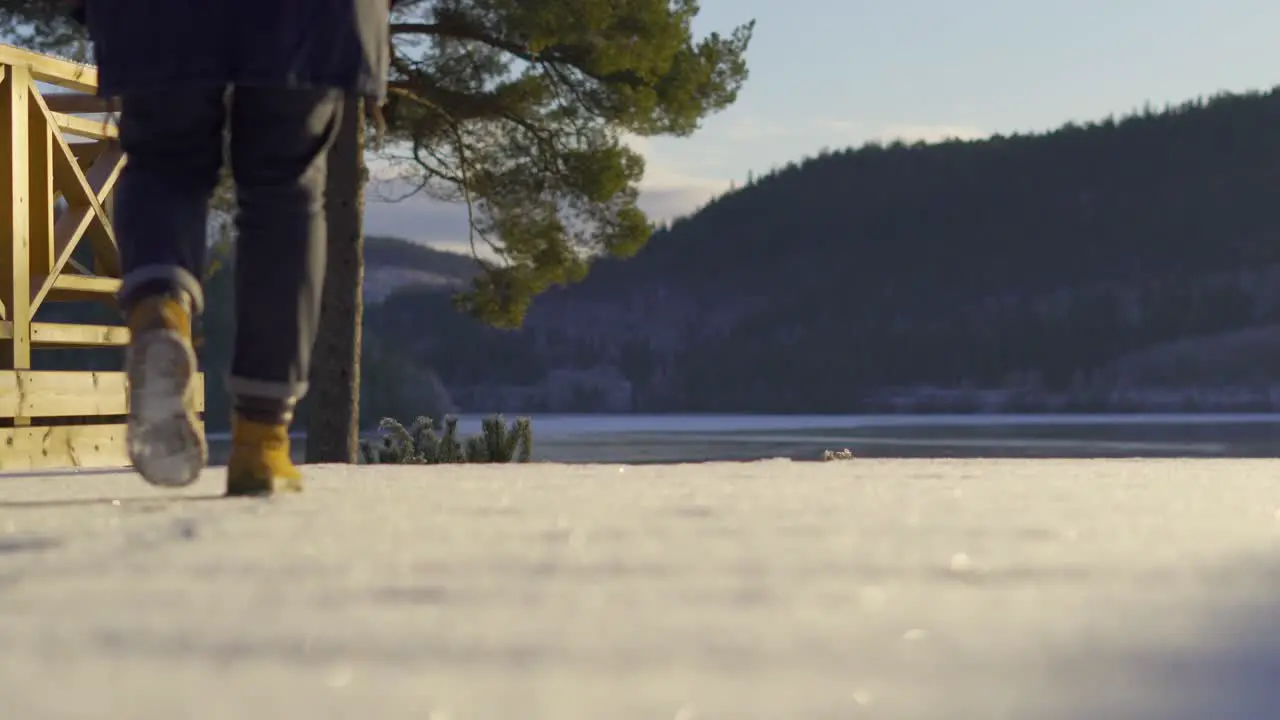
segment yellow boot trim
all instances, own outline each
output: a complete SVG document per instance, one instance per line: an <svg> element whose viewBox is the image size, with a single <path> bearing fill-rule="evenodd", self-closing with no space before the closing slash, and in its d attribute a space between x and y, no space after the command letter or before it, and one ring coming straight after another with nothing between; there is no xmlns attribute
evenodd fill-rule
<svg viewBox="0 0 1280 720"><path fill-rule="evenodd" d="M135 336L150 330L162 329L176 332L190 343L192 336L192 316L186 305L174 297L166 295L158 295L141 299L130 310L128 320L130 331Z"/></svg>
<svg viewBox="0 0 1280 720"><path fill-rule="evenodd" d="M273 425L246 420L237 416L233 419L232 446L228 464L227 496L250 495L265 495L287 492L297 492L302 490L302 475L290 457L290 443L287 425Z"/></svg>

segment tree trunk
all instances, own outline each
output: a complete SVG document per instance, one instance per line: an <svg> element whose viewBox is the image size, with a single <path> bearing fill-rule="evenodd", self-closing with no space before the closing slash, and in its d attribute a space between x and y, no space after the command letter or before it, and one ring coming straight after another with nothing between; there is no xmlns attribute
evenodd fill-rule
<svg viewBox="0 0 1280 720"><path fill-rule="evenodd" d="M364 166L363 161L364 120L362 103L353 100L346 105L339 135L329 155L326 211L328 234L327 267L320 320L310 376L307 421L306 460L310 463L356 463L358 454L361 327L362 323Z"/></svg>

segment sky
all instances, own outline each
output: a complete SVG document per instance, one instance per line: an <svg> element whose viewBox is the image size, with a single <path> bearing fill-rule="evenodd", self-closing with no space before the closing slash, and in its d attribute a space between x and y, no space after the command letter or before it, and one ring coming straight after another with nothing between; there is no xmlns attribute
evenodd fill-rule
<svg viewBox="0 0 1280 720"><path fill-rule="evenodd" d="M637 138L631 144L648 159L642 205L654 220L686 215L731 185L823 150L856 146L875 139L925 140L1051 129L1062 124L1128 113L1148 102L1158 107L1224 91L1263 90L1280 83L1280 3L1270 0L818 0L703 0L697 32L726 31L747 20L757 21L748 59L751 76L734 107L710 118L691 139ZM466 212L417 198L393 204L374 201L367 208L367 230L449 247L465 238Z"/></svg>

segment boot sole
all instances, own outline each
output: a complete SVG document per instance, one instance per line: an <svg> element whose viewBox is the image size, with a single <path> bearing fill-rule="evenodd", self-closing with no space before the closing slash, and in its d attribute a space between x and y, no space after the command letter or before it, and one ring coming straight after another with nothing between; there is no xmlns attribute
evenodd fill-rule
<svg viewBox="0 0 1280 720"><path fill-rule="evenodd" d="M207 443L197 415L193 410L194 379L198 366L193 346L178 333L170 330L150 330L133 339L127 354L126 365L130 388L130 410L127 431L127 443L129 456L136 470L150 484L163 487L182 487L194 483L207 463Z"/></svg>

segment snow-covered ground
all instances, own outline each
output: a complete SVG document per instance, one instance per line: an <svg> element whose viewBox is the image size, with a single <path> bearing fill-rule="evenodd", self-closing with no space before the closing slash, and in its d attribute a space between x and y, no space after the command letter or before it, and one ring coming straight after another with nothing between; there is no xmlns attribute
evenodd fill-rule
<svg viewBox="0 0 1280 720"><path fill-rule="evenodd" d="M1280 718L1280 518L1280 464L1269 461L1003 461L855 460L843 462L634 466L318 467L304 496L267 500L220 500L218 473L177 495L150 489L126 473L0 476L0 717L20 719L220 720L224 718L568 720L926 718L1163 719Z"/></svg>

